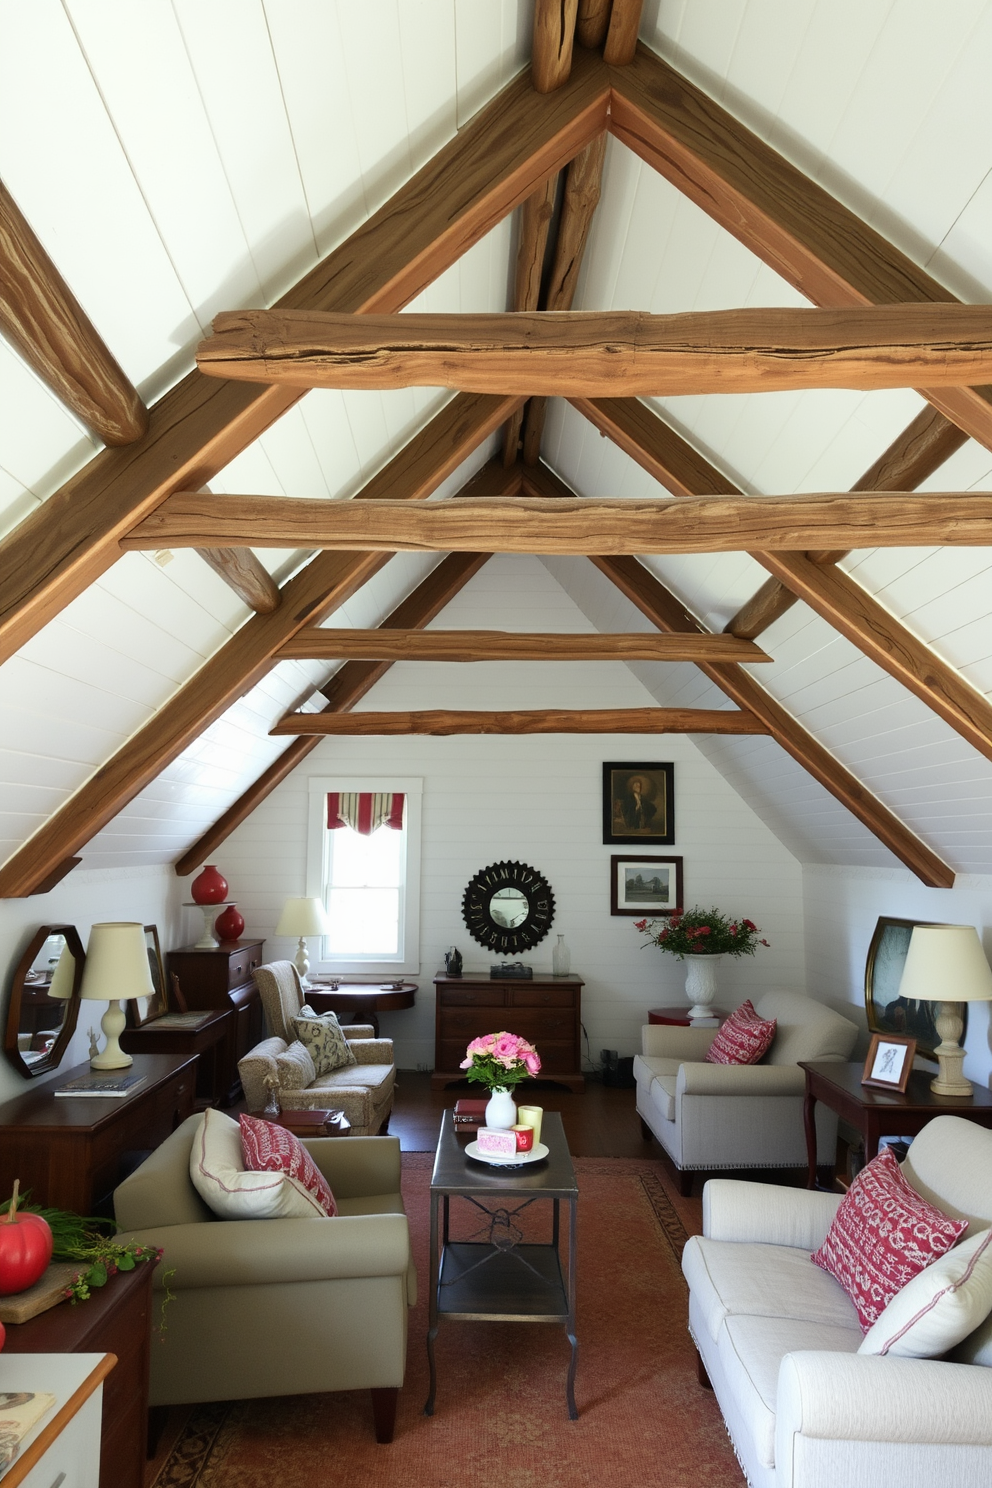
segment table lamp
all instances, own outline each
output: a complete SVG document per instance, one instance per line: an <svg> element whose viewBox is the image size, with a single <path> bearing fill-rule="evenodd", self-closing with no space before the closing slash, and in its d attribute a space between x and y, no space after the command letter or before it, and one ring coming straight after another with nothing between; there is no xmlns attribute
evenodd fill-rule
<svg viewBox="0 0 992 1488"><path fill-rule="evenodd" d="M940 1070L930 1086L935 1094L962 1097L973 1095L973 1085L962 1073L964 1052L959 1043L963 1025L958 1005L963 1002L992 1000L992 974L976 929L969 925L914 926L911 937L898 995L905 1000L937 1001L936 1026L941 1042L935 1051Z"/></svg>
<svg viewBox="0 0 992 1488"><path fill-rule="evenodd" d="M329 927L323 902L317 897L287 899L275 932L276 936L299 936L299 941L294 961L303 983L307 984L310 965L305 937L328 934Z"/></svg>
<svg viewBox="0 0 992 1488"><path fill-rule="evenodd" d="M81 999L107 1001L108 1007L101 1021L101 1027L106 1039L105 1049L90 1059L91 1069L107 1070L126 1068L132 1064L132 1058L120 1048L119 1037L125 1026L125 1014L121 1004L123 1000L154 995L155 989L151 979L143 925L137 922L105 922L92 925L80 991Z"/></svg>

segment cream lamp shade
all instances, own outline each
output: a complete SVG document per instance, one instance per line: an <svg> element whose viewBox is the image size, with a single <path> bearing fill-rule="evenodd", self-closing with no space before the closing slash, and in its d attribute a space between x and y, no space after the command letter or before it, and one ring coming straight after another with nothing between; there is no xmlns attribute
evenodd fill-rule
<svg viewBox="0 0 992 1488"><path fill-rule="evenodd" d="M105 922L92 925L80 992L81 999L107 1001L109 1006L100 1023L106 1039L105 1049L90 1060L93 1069L119 1069L132 1065L132 1058L120 1048L119 1037L125 1026L125 1015L121 1003L126 1000L155 994L150 972L143 925L138 922Z"/></svg>
<svg viewBox="0 0 992 1488"><path fill-rule="evenodd" d="M905 1000L937 1001L936 1027L942 1041L935 1050L940 1070L930 1086L935 1093L964 1097L973 1094L972 1084L962 1074L964 1053L959 1044L963 1023L957 1005L964 1002L992 1000L992 973L976 929L970 925L914 926L899 989L899 996Z"/></svg>
<svg viewBox="0 0 992 1488"><path fill-rule="evenodd" d="M325 909L321 899L314 897L303 897L287 899L275 932L277 936L299 936L297 951L294 960L302 981L306 984L310 968L306 937L328 934L329 926Z"/></svg>
<svg viewBox="0 0 992 1488"><path fill-rule="evenodd" d="M76 966L75 959L67 944L64 944L46 994L50 999L68 1000L72 995L75 980Z"/></svg>

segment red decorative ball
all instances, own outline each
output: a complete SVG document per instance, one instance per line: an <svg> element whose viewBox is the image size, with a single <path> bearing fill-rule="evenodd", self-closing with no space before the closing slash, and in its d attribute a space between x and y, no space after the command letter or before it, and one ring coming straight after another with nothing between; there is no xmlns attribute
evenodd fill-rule
<svg viewBox="0 0 992 1488"><path fill-rule="evenodd" d="M0 1221L0 1295L9 1295L25 1291L36 1283L45 1271L50 1261L53 1245L52 1231L46 1221L39 1215L18 1211L12 1217L4 1216Z"/></svg>
<svg viewBox="0 0 992 1488"><path fill-rule="evenodd" d="M192 883L190 890L193 901L199 905L221 904L225 901L229 887L227 881L215 866L206 866Z"/></svg>
<svg viewBox="0 0 992 1488"><path fill-rule="evenodd" d="M245 920L233 902L220 914L215 922L214 929L219 939L224 942L237 940L241 935L245 927Z"/></svg>

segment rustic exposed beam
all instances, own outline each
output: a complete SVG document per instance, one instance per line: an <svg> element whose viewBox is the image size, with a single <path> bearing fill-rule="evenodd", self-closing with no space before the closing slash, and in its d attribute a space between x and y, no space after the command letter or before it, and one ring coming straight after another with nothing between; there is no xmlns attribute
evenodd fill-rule
<svg viewBox="0 0 992 1488"><path fill-rule="evenodd" d="M663 60L640 43L632 64L612 71L611 132L817 306L952 302L956 298L880 235ZM931 383L917 389L953 422L992 449L992 388L937 388Z"/></svg>
<svg viewBox="0 0 992 1488"><path fill-rule="evenodd" d="M643 0L613 0L612 9L604 51L604 58L607 63L616 66L625 66L632 62L636 53Z"/></svg>
<svg viewBox="0 0 992 1488"><path fill-rule="evenodd" d="M299 631L279 652L280 658L339 659L386 659L396 661L480 662L485 661L594 661L598 660L693 661L704 659L743 662L767 662L772 659L754 644L724 635L671 635L636 633L536 633L489 631L398 629L345 630L308 627Z"/></svg>
<svg viewBox="0 0 992 1488"><path fill-rule="evenodd" d="M518 312L531 311L538 308L541 283L549 228L553 214L557 180L557 176L552 176L522 205L512 310ZM517 460L524 409L520 408L508 421L504 431L503 452L503 464L510 467Z"/></svg>
<svg viewBox="0 0 992 1488"><path fill-rule="evenodd" d="M854 492L872 490L914 490L948 459L965 442L967 435L928 404L852 487ZM753 639L796 604L796 595L779 581L772 578L765 582L728 623L725 629L729 633ZM808 556L816 563L837 563L847 554L844 550L813 551Z"/></svg>
<svg viewBox="0 0 992 1488"><path fill-rule="evenodd" d="M532 80L535 90L542 94L553 92L567 82L571 69L577 10L577 0L535 0L533 25Z"/></svg>
<svg viewBox="0 0 992 1488"><path fill-rule="evenodd" d="M576 55L568 84L547 96L536 94L526 73L513 80L372 217L300 281L279 303L287 309L352 311L398 310L605 128L610 76L601 59L584 51ZM292 390L211 382L192 372L151 410L149 434L126 450L105 450L34 512L0 546L0 660L11 654L119 557L118 539L174 489L199 487L270 426L299 396Z"/></svg>
<svg viewBox="0 0 992 1488"><path fill-rule="evenodd" d="M954 871L871 793L755 680L735 664L701 662L699 667L731 700L763 721L772 737L928 886L950 888L954 882ZM635 558L599 558L592 560L659 630L705 630L680 601Z"/></svg>
<svg viewBox="0 0 992 1488"><path fill-rule="evenodd" d="M199 555L249 607L259 614L269 614L281 603L278 585L250 548L221 547L198 549Z"/></svg>
<svg viewBox="0 0 992 1488"><path fill-rule="evenodd" d="M316 624L354 594L384 564L383 556L367 552L358 554L320 554L283 587L281 605L270 615L254 615L0 869L0 897L23 897L58 862L84 845L202 732L275 665L275 653L301 626ZM424 500L486 438L500 426L511 409L511 399L465 396L453 400L366 485L359 500L374 500L387 490L394 499L400 491L410 500Z"/></svg>
<svg viewBox="0 0 992 1488"><path fill-rule="evenodd" d="M836 493L789 496L699 496L653 499L462 499L410 507L406 501L320 502L299 498L221 495L176 492L121 542L124 549L207 546L300 547L385 551L477 551L534 554L704 553L748 550L795 551L821 546L876 547L992 545L992 495L973 493Z"/></svg>
<svg viewBox="0 0 992 1488"><path fill-rule="evenodd" d="M274 735L362 736L375 735L434 735L493 734L508 735L561 733L591 734L630 733L696 733L742 735L767 734L767 726L749 713L736 710L677 708L631 708L596 710L535 710L508 712L434 710L418 712L361 712L345 714L288 714L269 731Z"/></svg>
<svg viewBox="0 0 992 1488"><path fill-rule="evenodd" d="M831 565L820 566L798 552L775 553L765 549L750 554L864 651L988 758L992 758L992 705L855 581ZM731 482L717 471L657 415L641 405L632 409L624 446L643 467L671 491L734 489ZM618 400L612 400L605 415L599 403L584 404L594 421L603 418L606 432L623 420L625 410ZM901 505L927 499L922 494L879 496ZM985 496L965 492L965 501L983 501ZM847 498L855 502L867 499L862 493ZM818 545L804 542L795 546L809 548Z"/></svg>
<svg viewBox="0 0 992 1488"><path fill-rule="evenodd" d="M559 312L571 310L592 219L600 197L607 138L605 133L585 147L568 167L556 238L554 259L543 307L546 311ZM524 419L523 456L525 464L534 465L538 462L546 412L546 398L536 396L528 403Z"/></svg>
<svg viewBox="0 0 992 1488"><path fill-rule="evenodd" d="M469 480L454 494L453 499L474 498L507 498L519 496L522 490L522 474L519 466L504 467L499 456L494 456Z"/></svg>
<svg viewBox="0 0 992 1488"><path fill-rule="evenodd" d="M926 304L833 309L751 309L658 316L626 311L432 315L348 314L284 310L244 310L219 314L213 321L214 335L198 345L197 365L207 376L301 388L379 389L438 385L471 391L576 397L693 395L826 388L875 389L912 386L921 379L945 387L992 376L992 307Z"/></svg>
<svg viewBox="0 0 992 1488"><path fill-rule="evenodd" d="M536 464L521 466L521 494L526 497L550 499L574 499L574 491L554 473L549 466L542 461Z"/></svg>
<svg viewBox="0 0 992 1488"><path fill-rule="evenodd" d="M0 331L62 403L109 446L126 445L140 438L147 430L148 416L142 400L79 303L6 188L0 182Z"/></svg>
<svg viewBox="0 0 992 1488"><path fill-rule="evenodd" d="M611 0L579 0L576 33L576 37L582 47L596 49L602 46L608 30L610 18Z"/></svg>
<svg viewBox="0 0 992 1488"><path fill-rule="evenodd" d="M296 739L262 774L175 863L176 875L186 876L207 861L227 838L320 742L318 735ZM423 626L433 620L488 560L488 555L459 554L444 559L382 623L382 628ZM389 668L390 662L373 663L353 661L344 663L322 689L328 712L348 712Z"/></svg>

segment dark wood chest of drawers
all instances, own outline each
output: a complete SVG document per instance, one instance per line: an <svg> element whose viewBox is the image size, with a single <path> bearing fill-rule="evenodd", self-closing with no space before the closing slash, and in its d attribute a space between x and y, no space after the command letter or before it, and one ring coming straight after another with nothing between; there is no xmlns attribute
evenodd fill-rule
<svg viewBox="0 0 992 1488"><path fill-rule="evenodd" d="M459 1069L467 1044L474 1038L505 1029L529 1040L536 1046L542 1061L541 1078L553 1080L579 1092L585 1087L581 1067L581 989L584 983L578 976L557 977L536 974L529 980L500 980L468 975L456 979L440 973L434 980L436 999L435 1064L431 1088L440 1089L465 1076Z"/></svg>
<svg viewBox="0 0 992 1488"><path fill-rule="evenodd" d="M189 1011L230 1008L234 1013L223 1047L218 1048L215 1061L217 1088L213 1095L225 1104L238 1098L240 1091L237 1062L263 1038L263 1020L261 1002L253 977L254 970L263 963L264 940L248 940L222 943L211 949L185 947L166 953L166 967L168 978L175 974Z"/></svg>

